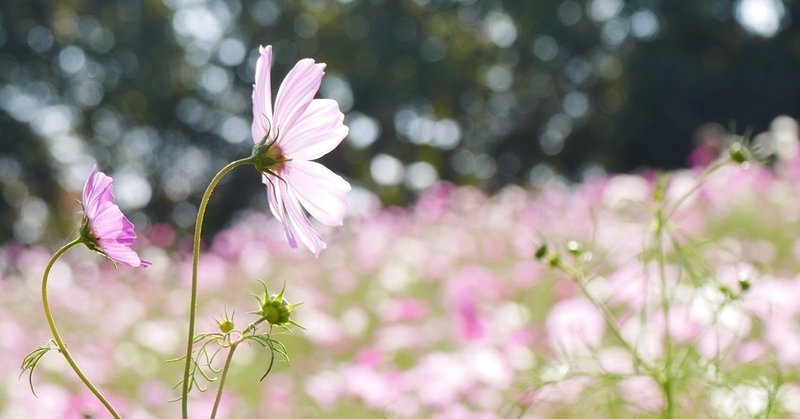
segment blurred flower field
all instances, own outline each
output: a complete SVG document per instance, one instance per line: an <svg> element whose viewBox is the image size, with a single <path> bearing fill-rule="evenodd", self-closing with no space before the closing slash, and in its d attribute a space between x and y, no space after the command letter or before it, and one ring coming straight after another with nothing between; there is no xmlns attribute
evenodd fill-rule
<svg viewBox="0 0 800 419"><path fill-rule="evenodd" d="M800 163L788 162L769 168L756 165L726 166L714 174L683 202L677 202L697 185L699 171L671 172L663 202L675 205L665 246L665 279L671 303L667 323L661 313L659 273L651 255L657 176L653 174L598 177L572 187L552 179L534 190L510 185L492 197L476 189L442 184L431 189L410 209L387 208L350 216L343 228L329 233L329 247L317 258L307 252L288 250L279 225L264 213L247 214L209 241L201 259L198 331L213 331L222 312L234 313L237 324L250 323L261 278L273 291L285 285L288 302L302 302L292 317L307 329L276 337L287 346L291 361L278 359L272 372L259 384L269 360L265 354L244 346L234 360L220 416L228 418L295 417L399 418L592 417L658 417L665 401L659 383L643 372L641 364L661 365L666 327L675 346L672 368L678 417L788 417L800 415L800 386L796 371L800 361L800 234ZM99 385L127 418L177 418L180 404L167 402L180 392L171 388L180 378L180 365L163 362L179 356L185 339L186 300L191 267L191 238L177 238L168 226L156 225L140 234L139 253L154 264L146 270L127 269L76 250L59 261L51 274L51 302L65 340L86 373ZM81 389L57 353L48 354L32 377L38 400L18 373L23 356L49 338L38 298L41 273L52 249L23 247L7 242L0 253L0 370L7 372L0 387L0 418L103 418L106 413L95 399ZM551 255L587 274L581 284L616 315L621 335L636 351L633 357L608 328L600 311L582 294L575 280L533 256L544 241ZM197 417L206 417L214 398L215 382L206 393L192 393L191 409Z"/></svg>

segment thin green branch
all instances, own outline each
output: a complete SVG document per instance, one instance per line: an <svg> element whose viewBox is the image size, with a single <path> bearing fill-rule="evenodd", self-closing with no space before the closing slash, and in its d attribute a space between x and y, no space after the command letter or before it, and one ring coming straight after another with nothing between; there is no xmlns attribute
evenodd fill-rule
<svg viewBox="0 0 800 419"><path fill-rule="evenodd" d="M190 298L188 336L181 397L182 409L182 419L188 419L188 394L191 386L190 379L190 372L192 368L192 358L197 300L197 283L201 235L203 222L207 206L214 189L225 175L235 168L239 166L252 163L252 157L249 157L231 162L218 172L212 179L204 193L198 211L195 225L193 249L191 294Z"/></svg>
<svg viewBox="0 0 800 419"><path fill-rule="evenodd" d="M83 373L72 358L58 331L49 305L47 291L47 284L50 272L56 261L69 249L83 242L81 238L76 239L65 245L55 253L47 265L43 276L41 289L44 311L50 328L59 351L64 357L75 373L84 384L98 399L102 403L115 419L119 419L120 415L116 411L110 403Z"/></svg>

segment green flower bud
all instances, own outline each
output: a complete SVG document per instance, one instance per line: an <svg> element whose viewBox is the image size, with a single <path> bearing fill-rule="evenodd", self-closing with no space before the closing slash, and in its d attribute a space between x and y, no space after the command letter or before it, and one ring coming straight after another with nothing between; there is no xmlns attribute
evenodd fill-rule
<svg viewBox="0 0 800 419"><path fill-rule="evenodd" d="M220 319L216 321L218 325L218 329L223 333L228 333L234 330L235 326L234 321L235 311L232 316L228 316L227 309L225 312Z"/></svg>
<svg viewBox="0 0 800 419"><path fill-rule="evenodd" d="M730 146L728 150L730 158L735 162L741 164L747 162L749 159L749 154L747 150L742 143L736 142Z"/></svg>
<svg viewBox="0 0 800 419"><path fill-rule="evenodd" d="M290 318L291 308L288 302L281 296L273 294L269 299L262 303L258 315L266 319L266 321L273 325L281 325L289 322Z"/></svg>
<svg viewBox="0 0 800 419"><path fill-rule="evenodd" d="M548 258L548 262L551 267L557 267L561 265L560 256L557 254L553 254Z"/></svg>
<svg viewBox="0 0 800 419"><path fill-rule="evenodd" d="M738 279L738 283L741 291L744 292L749 290L751 286L750 282L748 278L743 277Z"/></svg>
<svg viewBox="0 0 800 419"><path fill-rule="evenodd" d="M284 298L285 288L278 294L271 294L268 289L265 283L261 282L264 287L264 294L261 296L255 296L258 302L259 308L255 313L256 314L273 326L280 326L285 327L289 324L303 328L291 319L291 312L300 304L291 304Z"/></svg>
<svg viewBox="0 0 800 419"><path fill-rule="evenodd" d="M234 328L234 323L230 320L224 320L222 321L218 321L218 326L219 330L223 333L227 333L231 332Z"/></svg>
<svg viewBox="0 0 800 419"><path fill-rule="evenodd" d="M542 242L537 248L535 252L535 257L538 261L542 259L547 255L548 251L548 247L546 243Z"/></svg>

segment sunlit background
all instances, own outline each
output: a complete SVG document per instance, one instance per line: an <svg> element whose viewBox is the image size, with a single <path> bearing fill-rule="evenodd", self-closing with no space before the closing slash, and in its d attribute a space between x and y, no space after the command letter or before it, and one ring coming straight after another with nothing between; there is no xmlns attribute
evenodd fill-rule
<svg viewBox="0 0 800 419"><path fill-rule="evenodd" d="M215 331L222 312L236 312L237 327L247 324L259 278L301 305L292 316L307 329L274 337L287 346L293 362L279 361L264 383L256 384L268 361L266 354L244 346L236 353L220 416L230 419L272 417L425 418L664 417L664 378L674 374L679 417L800 417L800 263L800 129L800 2L773 0L543 0L539 1L463 0L0 0L0 338L0 418L102 418L102 407L79 386L61 357L49 353L32 376L39 398L33 396L19 367L24 355L50 339L39 300L41 274L52 251L77 234L80 191L94 164L114 178L114 196L139 233L135 249L154 264L143 271L114 264L80 246L55 263L49 289L58 324L78 362L129 419L175 418L179 366L162 362L180 355L186 330L192 232L200 196L213 174L230 161L250 155L251 91L259 45L274 45L274 87L299 58L311 57L328 65L319 96L337 100L351 134L322 162L351 181L350 214L341 228L321 229L329 245L319 257L287 246L279 224L270 216L260 177L250 168L236 169L217 187L206 217L199 277L198 331ZM699 173L734 140L751 139L754 160L704 176ZM543 262L565 261L596 275L572 281ZM210 392L191 395L191 418L207 415L217 383ZM682 356L678 366L663 355L667 335ZM638 356L654 362L652 373L638 369ZM599 299L618 321L610 320L587 295ZM662 192L656 172L670 175ZM662 248L660 228L671 240Z"/></svg>
<svg viewBox="0 0 800 419"><path fill-rule="evenodd" d="M516 1L260 0L116 0L99 2L10 0L0 3L0 182L2 189L0 240L12 239L27 244L47 241L46 231L67 232L74 220L56 216L76 209L74 199L93 163L114 176L120 205L143 227L163 220L186 232L193 223L198 197L211 175L229 160L249 154L250 95L258 44L274 44L276 84L297 59L310 56L329 65L320 95L338 100L351 131L344 145L323 160L354 183L353 208L371 205L374 195L387 204L406 204L439 179L496 190L507 183L526 184L557 175L576 181L592 174L630 171L645 167L672 168L683 166L693 145L695 129L710 121L735 131L762 130L779 114L795 115L800 103L800 30L793 24L800 9L798 3L775 0L632 1L608 0L541 2ZM210 216L212 231L222 227L239 208L265 206L257 176L236 173Z"/></svg>

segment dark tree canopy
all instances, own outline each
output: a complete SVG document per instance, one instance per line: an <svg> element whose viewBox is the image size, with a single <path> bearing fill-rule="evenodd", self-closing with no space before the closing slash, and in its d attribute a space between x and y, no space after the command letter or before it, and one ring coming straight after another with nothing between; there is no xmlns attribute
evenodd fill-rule
<svg viewBox="0 0 800 419"><path fill-rule="evenodd" d="M259 43L274 45L273 90L298 58L312 57L329 65L320 96L338 99L352 132L348 140L322 161L350 179L355 186L372 191L388 204L404 204L438 178L492 189L555 172L577 181L586 171L630 171L642 167L674 168L684 165L696 127L706 122L762 131L777 114L796 115L800 99L800 30L796 26L800 4L776 0L702 1L635 0L491 1L459 0L179 0L39 1L13 0L0 3L0 236L28 243L46 239L47 228L74 225L75 196L94 162L115 178L118 199L138 223L172 222L184 230L192 225L197 201L212 174L230 160L250 153L251 88ZM225 181L237 187L221 188L209 215L212 230L231 209L267 205L258 176L242 169Z"/></svg>

